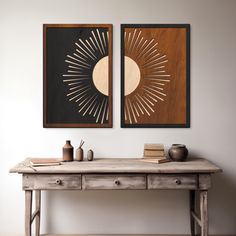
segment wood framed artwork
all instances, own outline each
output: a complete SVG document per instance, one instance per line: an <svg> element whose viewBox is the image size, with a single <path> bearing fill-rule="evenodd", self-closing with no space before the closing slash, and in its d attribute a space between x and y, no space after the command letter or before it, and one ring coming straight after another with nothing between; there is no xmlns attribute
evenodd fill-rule
<svg viewBox="0 0 236 236"><path fill-rule="evenodd" d="M48 128L53 127L112 127L112 24L45 24L43 27L43 48L44 52L43 91L44 91L43 98L44 111L43 120L43 126Z"/></svg>
<svg viewBox="0 0 236 236"><path fill-rule="evenodd" d="M186 128L190 127L190 24L122 24L121 27L121 127L127 128L140 127L148 128L151 127L160 127Z"/></svg>

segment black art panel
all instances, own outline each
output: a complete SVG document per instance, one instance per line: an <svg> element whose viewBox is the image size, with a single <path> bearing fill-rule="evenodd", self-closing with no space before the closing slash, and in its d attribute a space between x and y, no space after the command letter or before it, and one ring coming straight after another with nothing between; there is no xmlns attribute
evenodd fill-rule
<svg viewBox="0 0 236 236"><path fill-rule="evenodd" d="M94 25L90 27L87 25L45 25L44 28L44 127L111 127L111 71L111 25L104 26Z"/></svg>

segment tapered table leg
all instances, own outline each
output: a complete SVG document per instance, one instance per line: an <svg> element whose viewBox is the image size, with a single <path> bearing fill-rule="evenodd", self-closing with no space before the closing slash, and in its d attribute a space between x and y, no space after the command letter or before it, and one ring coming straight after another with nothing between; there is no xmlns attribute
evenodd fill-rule
<svg viewBox="0 0 236 236"><path fill-rule="evenodd" d="M202 225L201 230L201 236L208 236L208 191L206 190L201 190L200 193L200 213Z"/></svg>
<svg viewBox="0 0 236 236"><path fill-rule="evenodd" d="M195 190L190 190L190 226L191 236L195 236L195 221L192 215L192 212L195 212Z"/></svg>
<svg viewBox="0 0 236 236"><path fill-rule="evenodd" d="M26 190L25 193L25 236L31 236L31 224L32 208L32 190Z"/></svg>
<svg viewBox="0 0 236 236"><path fill-rule="evenodd" d="M40 213L41 209L41 192L40 190L36 190L35 193L35 207L37 212L38 212L35 219L35 234L36 236L40 236L40 221L41 211Z"/></svg>

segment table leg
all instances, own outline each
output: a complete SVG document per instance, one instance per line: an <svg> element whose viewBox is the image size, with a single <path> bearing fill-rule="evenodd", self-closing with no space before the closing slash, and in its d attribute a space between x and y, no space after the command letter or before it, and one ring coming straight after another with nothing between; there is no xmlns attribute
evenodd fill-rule
<svg viewBox="0 0 236 236"><path fill-rule="evenodd" d="M201 229L201 236L208 236L208 191L206 190L200 190L200 215L202 224Z"/></svg>
<svg viewBox="0 0 236 236"><path fill-rule="evenodd" d="M41 211L40 213L41 209L41 190L36 190L35 193L35 206L37 213L35 220L35 234L36 236L40 236L40 217L41 213L40 215Z"/></svg>
<svg viewBox="0 0 236 236"><path fill-rule="evenodd" d="M31 236L31 222L32 206L32 190L26 190L25 193L25 236Z"/></svg>
<svg viewBox="0 0 236 236"><path fill-rule="evenodd" d="M190 224L191 236L195 236L195 222L194 218L192 214L192 212L195 212L195 190L190 190Z"/></svg>

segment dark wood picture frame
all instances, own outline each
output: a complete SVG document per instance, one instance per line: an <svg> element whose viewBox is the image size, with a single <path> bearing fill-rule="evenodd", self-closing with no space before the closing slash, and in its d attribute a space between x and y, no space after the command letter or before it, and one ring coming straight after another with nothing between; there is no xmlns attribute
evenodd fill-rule
<svg viewBox="0 0 236 236"><path fill-rule="evenodd" d="M190 24L122 24L121 27L121 127L126 128L190 128Z"/></svg>
<svg viewBox="0 0 236 236"><path fill-rule="evenodd" d="M112 24L44 24L43 27L43 117L43 127L48 128L74 128L78 127L85 128L108 128L112 127L112 37Z"/></svg>

